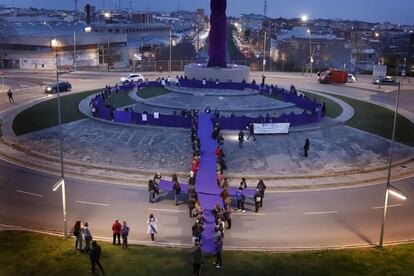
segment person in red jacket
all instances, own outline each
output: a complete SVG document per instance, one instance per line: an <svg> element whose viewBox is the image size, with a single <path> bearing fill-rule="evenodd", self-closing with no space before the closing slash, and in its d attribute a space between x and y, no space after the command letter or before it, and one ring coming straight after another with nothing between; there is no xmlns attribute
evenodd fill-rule
<svg viewBox="0 0 414 276"><path fill-rule="evenodd" d="M196 175L198 171L199 167L199 162L200 162L198 157L196 156L195 156L192 162L192 170L194 173Z"/></svg>
<svg viewBox="0 0 414 276"><path fill-rule="evenodd" d="M119 221L120 220L115 220L115 221L112 226L113 236L113 245L115 245L116 239L116 237L118 241L118 245L120 245L120 237L122 225L121 224Z"/></svg>

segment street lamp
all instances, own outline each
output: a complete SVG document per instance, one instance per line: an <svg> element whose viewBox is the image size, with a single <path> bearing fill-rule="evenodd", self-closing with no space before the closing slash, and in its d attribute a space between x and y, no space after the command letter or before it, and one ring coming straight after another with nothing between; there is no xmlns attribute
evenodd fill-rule
<svg viewBox="0 0 414 276"><path fill-rule="evenodd" d="M170 27L169 34L169 72L171 75L171 70L172 54L172 27Z"/></svg>
<svg viewBox="0 0 414 276"><path fill-rule="evenodd" d="M384 231L385 223L387 212L388 202L388 198L389 194L398 197L399 199L406 200L407 196L402 192L390 184L391 175L391 171L393 156L394 143L395 139L396 127L398 112L399 105L400 89L400 82L398 82L398 87L395 107L393 124L392 137L391 142L390 153L388 167L388 171L386 187L384 207L383 215L382 220L380 236L379 247L383 247Z"/></svg>
<svg viewBox="0 0 414 276"><path fill-rule="evenodd" d="M309 29L307 29L307 33L309 34L309 47L310 55L309 53L310 59L309 57L310 67L310 72L312 76L313 73L313 61L314 63L312 52L312 39L311 30Z"/></svg>
<svg viewBox="0 0 414 276"><path fill-rule="evenodd" d="M301 21L305 23L308 21L308 16L306 15L302 15L301 17Z"/></svg>
<svg viewBox="0 0 414 276"><path fill-rule="evenodd" d="M46 22L43 23L51 30L55 37L50 41L51 49L55 51L56 75L56 89L57 95L58 117L59 139L60 155L61 178L57 184L52 188L55 192L60 186L62 190L62 203L63 209L64 231L64 237L67 238L67 221L66 200L65 187L64 174L63 151L63 133L62 122L60 93L59 84L59 78L58 61L59 57L58 52L60 45L59 41L56 39L56 35L54 31L50 25Z"/></svg>

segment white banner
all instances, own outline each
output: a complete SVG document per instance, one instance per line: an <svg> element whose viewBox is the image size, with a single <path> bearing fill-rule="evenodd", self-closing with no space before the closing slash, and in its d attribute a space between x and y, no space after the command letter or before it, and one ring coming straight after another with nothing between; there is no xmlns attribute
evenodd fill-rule
<svg viewBox="0 0 414 276"><path fill-rule="evenodd" d="M290 123L265 123L263 124L254 124L254 133L257 134L285 134L289 133Z"/></svg>
<svg viewBox="0 0 414 276"><path fill-rule="evenodd" d="M374 65L373 72L373 77L385 77L387 74L387 65Z"/></svg>

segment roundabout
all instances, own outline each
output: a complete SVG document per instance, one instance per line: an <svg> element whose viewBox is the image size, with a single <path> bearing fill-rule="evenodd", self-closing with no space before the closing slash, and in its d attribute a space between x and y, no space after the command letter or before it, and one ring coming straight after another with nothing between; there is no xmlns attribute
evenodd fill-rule
<svg viewBox="0 0 414 276"><path fill-rule="evenodd" d="M268 188L264 201L264 206L257 215L250 199L246 205L247 213L236 213L232 230L226 233L225 250L259 250L282 251L371 246L377 242L383 195L383 184L386 178L386 168L389 140L348 126L344 124L359 112L342 100L330 95L316 93L334 101L338 110L336 117L322 119L320 123L293 127L288 135L273 135L257 136L257 141L246 141L243 149L238 148L237 131L227 130L223 132L225 142L224 147L228 169L226 173L231 187L237 187L241 177L247 177L248 187L255 187L258 179L263 178ZM160 202L155 205L148 203L147 182L157 170L167 179L176 171L180 179L185 183L191 163L191 152L190 129L182 128L118 123L93 117L88 104L95 93L79 97L75 108L80 108L89 117L64 124L64 137L65 169L67 173L69 221L78 219L87 220L93 226L94 234L102 240L108 237L107 223L115 217L126 219L134 230L131 234L131 243L148 244L145 240L145 228L140 226L150 212L155 213L161 222L162 234L155 245L186 247L191 245L189 230L192 222L188 217L186 205L173 206L171 195L166 192L162 193ZM23 110L29 110L41 103L45 104L51 99L44 99L36 102L24 104L3 113L1 153L2 159L12 163L1 162L3 180L1 223L9 225L17 225L47 231L59 231L61 211L60 196L50 190L56 180L59 171L57 130L53 126L21 135L13 134L13 122ZM413 231L409 218L412 208L410 201L404 202L392 199L390 203L390 219L387 223L386 242L399 242L411 240ZM409 194L413 193L410 183L414 167L412 161L413 148L397 142L392 176L394 184ZM129 95L140 95L155 102L158 97L164 98L174 92L168 91L157 92L134 89L134 93L126 91L116 96L124 99L119 101L138 112L144 112L142 104ZM308 160L302 157L303 142L305 138L311 139L311 149ZM172 115L175 110L166 108L161 111ZM258 111L252 115L260 116L264 111ZM183 106L177 106L177 113L182 111ZM22 181L29 174L31 181ZM116 107L121 111L125 110L123 105ZM177 93L188 98L186 93ZM266 97L257 94L248 96ZM179 202L186 202L183 196ZM133 210L126 213L121 210Z"/></svg>

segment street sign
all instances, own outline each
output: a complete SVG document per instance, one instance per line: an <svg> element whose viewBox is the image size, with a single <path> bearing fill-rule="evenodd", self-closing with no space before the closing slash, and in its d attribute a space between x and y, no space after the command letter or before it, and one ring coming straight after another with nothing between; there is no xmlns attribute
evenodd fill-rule
<svg viewBox="0 0 414 276"><path fill-rule="evenodd" d="M387 65L374 65L373 73L373 77L385 77L387 74Z"/></svg>

